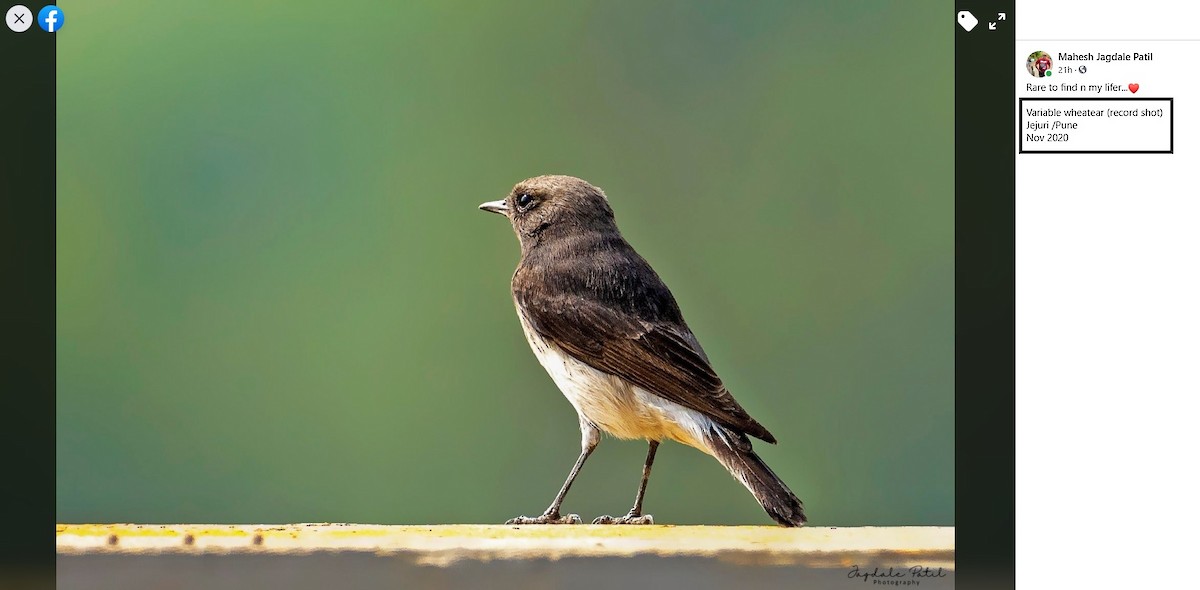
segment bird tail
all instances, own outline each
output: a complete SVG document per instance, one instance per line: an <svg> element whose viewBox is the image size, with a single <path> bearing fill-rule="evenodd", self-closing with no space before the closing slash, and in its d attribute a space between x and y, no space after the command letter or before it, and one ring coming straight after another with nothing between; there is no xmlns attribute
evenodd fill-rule
<svg viewBox="0 0 1200 590"><path fill-rule="evenodd" d="M803 526L807 521L801 500L788 487L762 460L753 450L750 441L744 434L734 433L717 425L711 432L707 439L709 449L717 460L750 491L770 517L781 525L789 527Z"/></svg>

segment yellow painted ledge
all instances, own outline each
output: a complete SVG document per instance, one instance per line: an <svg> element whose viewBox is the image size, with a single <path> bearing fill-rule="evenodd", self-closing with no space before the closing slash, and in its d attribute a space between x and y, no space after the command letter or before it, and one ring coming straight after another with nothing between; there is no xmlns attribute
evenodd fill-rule
<svg viewBox="0 0 1200 590"><path fill-rule="evenodd" d="M531 526L495 525L377 525L324 523L279 525L133 524L56 524L56 543L58 556L97 554L300 554L318 552L361 552L410 556L423 565L447 565L459 560L556 559L571 557L628 557L644 555L710 557L742 564L796 565L821 568L849 567L856 564L874 563L908 567L919 566L954 569L954 527L818 527L794 529L769 526L673 526L553 525Z"/></svg>

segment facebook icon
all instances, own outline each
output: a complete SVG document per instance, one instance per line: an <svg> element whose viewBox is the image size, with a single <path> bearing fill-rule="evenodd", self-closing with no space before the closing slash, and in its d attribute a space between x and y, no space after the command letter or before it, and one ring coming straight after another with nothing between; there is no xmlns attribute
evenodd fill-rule
<svg viewBox="0 0 1200 590"><path fill-rule="evenodd" d="M41 9L38 15L38 24L46 32L54 33L61 29L65 21L65 16L57 6L53 5L47 5Z"/></svg>

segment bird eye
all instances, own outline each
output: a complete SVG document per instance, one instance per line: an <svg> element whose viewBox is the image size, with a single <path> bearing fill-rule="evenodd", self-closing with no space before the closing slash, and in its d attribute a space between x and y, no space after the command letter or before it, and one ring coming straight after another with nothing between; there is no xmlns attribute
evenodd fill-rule
<svg viewBox="0 0 1200 590"><path fill-rule="evenodd" d="M518 196L517 200L517 204L520 209L525 209L529 207L533 202L533 197L527 193L523 193Z"/></svg>

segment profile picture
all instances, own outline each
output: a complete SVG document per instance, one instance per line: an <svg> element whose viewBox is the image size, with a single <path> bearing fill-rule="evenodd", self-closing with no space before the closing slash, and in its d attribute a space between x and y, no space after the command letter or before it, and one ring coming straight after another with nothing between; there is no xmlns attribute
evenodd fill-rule
<svg viewBox="0 0 1200 590"><path fill-rule="evenodd" d="M1046 77L1051 74L1052 62L1050 55L1043 51L1035 51L1029 55L1026 66L1029 73L1035 77Z"/></svg>

